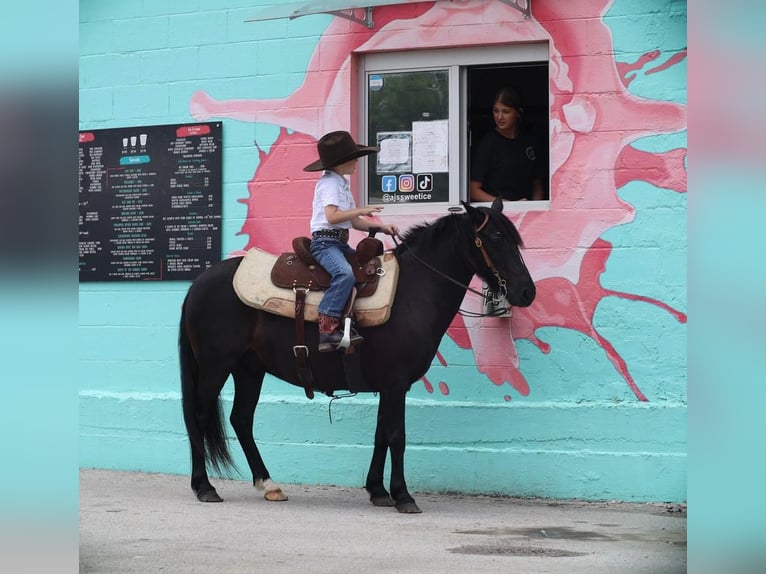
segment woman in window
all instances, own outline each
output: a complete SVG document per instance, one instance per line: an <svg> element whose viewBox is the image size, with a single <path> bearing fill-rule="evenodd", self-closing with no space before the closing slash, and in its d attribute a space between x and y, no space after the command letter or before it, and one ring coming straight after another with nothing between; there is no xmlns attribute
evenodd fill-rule
<svg viewBox="0 0 766 574"><path fill-rule="evenodd" d="M474 156L471 169L470 194L471 201L492 201L497 197L512 201L525 200L544 200L543 175L541 163L536 152L533 138L521 129L521 122L523 111L519 94L511 88L507 87L500 90L495 96L492 110L495 128L483 137Z"/></svg>

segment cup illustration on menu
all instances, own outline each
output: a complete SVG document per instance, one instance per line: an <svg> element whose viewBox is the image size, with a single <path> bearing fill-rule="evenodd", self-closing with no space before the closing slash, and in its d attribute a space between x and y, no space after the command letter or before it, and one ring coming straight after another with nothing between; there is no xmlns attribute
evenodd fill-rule
<svg viewBox="0 0 766 574"><path fill-rule="evenodd" d="M128 145L128 141L129 141L127 137L123 137L125 138L122 138L122 144L124 149L126 149Z"/></svg>
<svg viewBox="0 0 766 574"><path fill-rule="evenodd" d="M141 147L145 147L147 143L148 139L148 134L143 133L139 135L139 139Z"/></svg>
<svg viewBox="0 0 766 574"><path fill-rule="evenodd" d="M137 142L137 138L136 136L132 136L131 135L130 140L131 147L135 147Z"/></svg>

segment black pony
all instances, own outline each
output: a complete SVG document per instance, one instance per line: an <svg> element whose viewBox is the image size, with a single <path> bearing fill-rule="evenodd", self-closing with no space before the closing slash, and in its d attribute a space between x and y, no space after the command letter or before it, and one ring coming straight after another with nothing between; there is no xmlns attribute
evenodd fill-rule
<svg viewBox="0 0 766 574"><path fill-rule="evenodd" d="M451 214L408 230L394 252L399 264L399 283L389 320L380 326L358 329L365 339L356 352L371 389L380 394L373 452L365 487L374 506L394 506L403 513L421 512L407 489L404 473L405 431L405 397L412 384L426 374L444 335L460 306L474 273L480 277L496 292L505 293L509 304L526 308L534 301L536 289L519 251L523 241L514 225L502 213L502 201L497 199L490 208L463 204L465 212ZM179 342L183 412L191 447L192 470L191 485L200 501L215 502L222 501L208 479L206 461L219 471L231 466L218 396L230 374L233 378L235 390L230 420L248 462L256 488L265 488L267 500L287 500L279 487L273 483L253 438L253 420L266 372L298 386L296 361L292 348L295 337L295 321L243 305L231 284L242 257L227 259L200 274L191 285L182 308ZM328 393L346 388L341 353L316 353L309 358L318 390ZM309 349L317 349L318 333L315 323L307 323L305 338ZM384 486L384 469L388 450L391 455L390 495Z"/></svg>

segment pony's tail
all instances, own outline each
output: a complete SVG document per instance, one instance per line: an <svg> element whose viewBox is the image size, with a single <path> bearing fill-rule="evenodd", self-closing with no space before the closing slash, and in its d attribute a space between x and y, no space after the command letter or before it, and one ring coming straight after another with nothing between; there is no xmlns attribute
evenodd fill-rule
<svg viewBox="0 0 766 574"><path fill-rule="evenodd" d="M216 397L216 404L210 411L207 428L203 435L197 424L197 388L199 384L199 367L190 342L186 325L187 295L182 306L179 330L179 355L181 382L182 406L184 420L192 448L196 448L204 453L205 458L219 475L228 475L235 466L228 449L225 431L223 423L223 413L220 399Z"/></svg>

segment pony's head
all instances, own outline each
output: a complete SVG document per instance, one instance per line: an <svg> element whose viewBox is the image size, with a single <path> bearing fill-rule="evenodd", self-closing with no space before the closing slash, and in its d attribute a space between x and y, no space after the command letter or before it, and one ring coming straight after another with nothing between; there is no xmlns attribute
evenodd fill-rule
<svg viewBox="0 0 766 574"><path fill-rule="evenodd" d="M512 306L527 307L533 302L536 294L536 288L519 250L523 245L522 238L513 223L502 214L503 202L498 196L490 207L474 207L464 201L462 203L473 228L475 249L472 250L471 257L475 273L486 281L492 291L503 295Z"/></svg>

